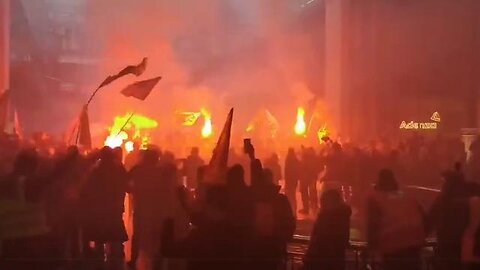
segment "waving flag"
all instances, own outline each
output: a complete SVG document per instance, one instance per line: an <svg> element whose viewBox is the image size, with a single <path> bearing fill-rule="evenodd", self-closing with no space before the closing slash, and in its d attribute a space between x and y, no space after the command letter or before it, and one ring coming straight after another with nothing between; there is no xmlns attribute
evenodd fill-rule
<svg viewBox="0 0 480 270"><path fill-rule="evenodd" d="M145 100L146 98L150 93L159 81L160 81L161 77L157 77L152 79L141 81L136 82L128 86L121 91L122 94L127 97L133 97L141 100Z"/></svg>
<svg viewBox="0 0 480 270"><path fill-rule="evenodd" d="M88 149L92 149L92 143L90 130L87 106L84 106L81 112L79 119L79 123L78 127L79 129L77 135L77 144L78 144Z"/></svg>
<svg viewBox="0 0 480 270"><path fill-rule="evenodd" d="M233 107L229 113L226 121L218 140L211 159L207 168L205 179L207 183L214 184L224 184L227 168L230 145L231 130L233 119Z"/></svg>
<svg viewBox="0 0 480 270"><path fill-rule="evenodd" d="M146 69L148 58L144 57L142 60L138 65L130 65L126 67L119 72L117 74L108 76L100 85L98 88L101 88L124 76L130 74L132 74L138 77L139 76L143 74Z"/></svg>

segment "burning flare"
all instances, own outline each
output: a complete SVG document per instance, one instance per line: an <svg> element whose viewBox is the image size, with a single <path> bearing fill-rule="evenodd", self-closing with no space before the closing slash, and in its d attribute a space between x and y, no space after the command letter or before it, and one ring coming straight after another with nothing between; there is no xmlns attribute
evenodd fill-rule
<svg viewBox="0 0 480 270"><path fill-rule="evenodd" d="M133 141L127 141L124 146L126 152L130 153L131 152L135 150L135 146Z"/></svg>
<svg viewBox="0 0 480 270"><path fill-rule="evenodd" d="M318 130L317 134L320 144L323 144L325 141L329 136L329 132L326 127L326 125L323 126L323 127Z"/></svg>
<svg viewBox="0 0 480 270"><path fill-rule="evenodd" d="M105 139L104 145L113 148L124 146L126 151L130 152L134 150L134 141L138 141L142 143L140 148L144 148L150 142L150 138L146 132L144 131L158 127L158 122L153 119L137 114L128 113L123 116L115 116L113 125L109 129L110 135Z"/></svg>
<svg viewBox="0 0 480 270"><path fill-rule="evenodd" d="M204 118L204 124L201 131L201 134L203 138L208 138L212 136L213 132L213 130L211 118L211 113L207 111L208 110L202 108L201 111L202 114Z"/></svg>
<svg viewBox="0 0 480 270"><path fill-rule="evenodd" d="M297 118L296 123L294 129L296 135L305 135L306 129L306 125L304 117L305 117L305 111L303 107L299 107L297 110Z"/></svg>
<svg viewBox="0 0 480 270"><path fill-rule="evenodd" d="M104 145L110 147L110 148L114 148L122 146L124 140L128 139L128 135L125 131L121 131L118 133L111 133L106 139Z"/></svg>

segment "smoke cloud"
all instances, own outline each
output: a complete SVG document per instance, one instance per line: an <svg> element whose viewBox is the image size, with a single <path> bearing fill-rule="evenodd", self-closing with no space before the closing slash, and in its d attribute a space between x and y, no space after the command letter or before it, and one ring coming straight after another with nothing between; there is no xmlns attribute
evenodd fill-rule
<svg viewBox="0 0 480 270"><path fill-rule="evenodd" d="M323 48L322 37L323 22L321 0L302 8L303 1L279 0L258 1L254 0L146 0L139 1L121 0L108 0L96 1L90 0L87 12L90 32L95 33L101 58L98 81L108 74L115 72L128 63L135 63L145 56L149 57L149 66L142 79L161 75L163 79L148 99L143 103L127 100L117 94L119 88L132 78L116 82L104 90L91 110L99 123L107 123L116 115L131 111L137 111L154 117L159 120L161 130L166 133L172 132L176 126L172 123L175 111L193 111L204 107L211 110L215 129L219 132L229 107L235 107L235 131L237 136L242 136L248 124L260 110L268 109L280 122L280 134L292 134L297 106L304 106L323 91L322 70Z"/></svg>

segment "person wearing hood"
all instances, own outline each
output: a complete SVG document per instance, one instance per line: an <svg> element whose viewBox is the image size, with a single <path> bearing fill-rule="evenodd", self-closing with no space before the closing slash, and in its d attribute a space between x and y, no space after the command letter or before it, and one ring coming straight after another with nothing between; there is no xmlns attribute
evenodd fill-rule
<svg viewBox="0 0 480 270"><path fill-rule="evenodd" d="M331 189L324 192L320 198L321 208L314 225L310 240L310 244L304 258L304 263L303 270L325 269L334 270L341 270L345 269L345 260L346 248L349 247L351 207L345 204L339 191L335 189Z"/></svg>
<svg viewBox="0 0 480 270"><path fill-rule="evenodd" d="M268 169L263 169L261 178L252 186L252 190L254 205L253 231L252 235L251 250L252 258L254 262L251 269L276 269L287 259L287 243L292 239L295 229L295 218L290 204L287 197L283 194L279 193L281 187L273 184L273 173Z"/></svg>
<svg viewBox="0 0 480 270"><path fill-rule="evenodd" d="M124 201L128 186L128 176L122 164L119 162L117 152L105 146L101 151L98 162L89 173L88 178L80 194L81 201L82 229L84 241L95 243L94 247L87 249L88 255L92 257L97 265L104 264L103 259L105 255L104 246L108 246L107 264L113 267L121 265L124 258L123 243L128 240L124 222L123 223Z"/></svg>
<svg viewBox="0 0 480 270"><path fill-rule="evenodd" d="M423 210L417 201L401 192L398 184L393 173L390 169L382 169L379 173L379 177L373 193L369 196L367 204L367 241L370 249L378 253L382 258L383 269L388 270L421 269L420 251L425 241L425 216Z"/></svg>

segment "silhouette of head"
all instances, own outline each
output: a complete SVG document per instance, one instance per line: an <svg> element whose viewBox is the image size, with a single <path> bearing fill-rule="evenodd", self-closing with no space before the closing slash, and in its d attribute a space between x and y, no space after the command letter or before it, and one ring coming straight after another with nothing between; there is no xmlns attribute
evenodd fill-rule
<svg viewBox="0 0 480 270"><path fill-rule="evenodd" d="M116 157L114 152L112 151L114 150L109 147L105 146L100 150L99 157L102 162L112 162L114 161Z"/></svg>
<svg viewBox="0 0 480 270"><path fill-rule="evenodd" d="M153 165L157 163L159 158L159 154L156 150L152 149L148 149L143 152L142 161L142 163L146 164Z"/></svg>
<svg viewBox="0 0 480 270"><path fill-rule="evenodd" d="M175 161L175 157L173 153L169 151L165 151L165 153L164 151L161 157L162 161L162 163L174 163Z"/></svg>
<svg viewBox="0 0 480 270"><path fill-rule="evenodd" d="M263 169L262 176L263 174L263 180L264 184L269 185L273 184L274 182L274 178L272 170L268 169Z"/></svg>
<svg viewBox="0 0 480 270"><path fill-rule="evenodd" d="M66 154L67 152L67 156L77 156L79 155L79 151L78 147L73 145L74 146L69 146L67 149Z"/></svg>
<svg viewBox="0 0 480 270"><path fill-rule="evenodd" d="M337 207L343 203L343 200L341 195L339 191L335 189L331 189L324 192L323 192L320 198L320 201L322 209L329 209Z"/></svg>
<svg viewBox="0 0 480 270"><path fill-rule="evenodd" d="M191 150L191 155L194 156L199 156L199 148L197 147L193 147Z"/></svg>
<svg viewBox="0 0 480 270"><path fill-rule="evenodd" d="M441 193L444 199L455 198L460 198L466 196L467 196L468 193L467 186L464 180L463 176L456 171L447 171L442 174L442 175L445 181L442 187Z"/></svg>
<svg viewBox="0 0 480 270"><path fill-rule="evenodd" d="M236 164L229 168L229 169L227 173L227 185L230 187L241 187L246 186L244 179L244 170L242 166L238 164Z"/></svg>
<svg viewBox="0 0 480 270"><path fill-rule="evenodd" d="M399 187L394 175L393 171L389 169L382 169L381 171L380 169L378 180L375 186L375 189L379 191L386 192L394 192L398 191Z"/></svg>
<svg viewBox="0 0 480 270"><path fill-rule="evenodd" d="M113 149L113 153L115 158L118 162L122 162L123 158L123 149L120 147L116 147Z"/></svg>
<svg viewBox="0 0 480 270"><path fill-rule="evenodd" d="M26 175L31 174L35 172L38 166L39 160L38 154L34 149L30 149L28 150L24 150L19 153L16 158L14 162L14 172L20 174Z"/></svg>

